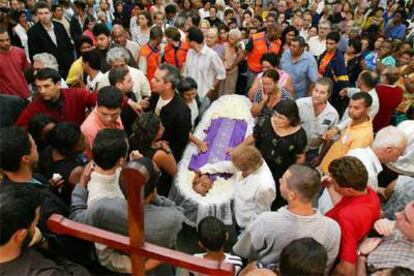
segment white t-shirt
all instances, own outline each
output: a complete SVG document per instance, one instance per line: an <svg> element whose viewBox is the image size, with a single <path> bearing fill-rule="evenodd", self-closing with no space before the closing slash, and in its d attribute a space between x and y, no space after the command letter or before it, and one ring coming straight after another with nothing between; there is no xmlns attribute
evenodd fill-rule
<svg viewBox="0 0 414 276"><path fill-rule="evenodd" d="M225 254L225 258L223 262L229 263L233 265L234 267L234 275L238 275L238 274L240 271L243 264L241 259L239 256L233 255L227 253L223 253ZM188 270L184 269L180 269L179 273L175 274L181 276L186 276L190 275L198 276L205 275L200 273L195 272L191 272L191 275L190 273ZM208 253L198 253L193 255L194 257L203 258L204 255Z"/></svg>
<svg viewBox="0 0 414 276"><path fill-rule="evenodd" d="M196 118L199 116L199 109L196 101L194 99L193 102L189 103L187 103L187 105L190 109L191 113L191 122L193 128L194 126Z"/></svg>
<svg viewBox="0 0 414 276"><path fill-rule="evenodd" d="M309 51L313 56L319 57L326 49L326 40L324 40L320 41L318 36L315 36L308 39Z"/></svg>
<svg viewBox="0 0 414 276"><path fill-rule="evenodd" d="M167 100L163 100L160 96L159 98L156 105L155 110L155 114L158 116L160 116L161 109L169 103L172 99L172 98Z"/></svg>

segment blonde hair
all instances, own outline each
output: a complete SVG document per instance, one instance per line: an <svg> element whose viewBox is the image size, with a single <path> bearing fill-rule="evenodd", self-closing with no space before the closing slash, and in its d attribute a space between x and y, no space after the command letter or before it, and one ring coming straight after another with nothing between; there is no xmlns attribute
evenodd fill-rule
<svg viewBox="0 0 414 276"><path fill-rule="evenodd" d="M229 32L229 37L233 37L238 40L241 39L242 35L239 29L231 29Z"/></svg>
<svg viewBox="0 0 414 276"><path fill-rule="evenodd" d="M247 168L251 170L251 171L255 171L262 166L263 162L262 156L260 152L255 146L249 145L242 145L235 148L231 155L232 157L232 161L237 168L241 170L243 170Z"/></svg>
<svg viewBox="0 0 414 276"><path fill-rule="evenodd" d="M199 24L200 29L203 23L204 24L206 25L206 28L210 28L211 26L208 20L204 19L202 19Z"/></svg>

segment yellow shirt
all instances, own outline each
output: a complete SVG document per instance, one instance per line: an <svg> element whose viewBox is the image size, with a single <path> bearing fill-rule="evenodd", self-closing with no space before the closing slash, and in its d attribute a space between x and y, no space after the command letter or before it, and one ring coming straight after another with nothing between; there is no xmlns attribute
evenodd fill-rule
<svg viewBox="0 0 414 276"><path fill-rule="evenodd" d="M365 122L358 125L352 126L350 123L338 140L334 143L325 156L320 166L321 171L326 174L328 172L328 168L331 162L336 159L346 155L350 150L357 148L364 148L370 146L372 143L374 138L372 120L369 120Z"/></svg>
<svg viewBox="0 0 414 276"><path fill-rule="evenodd" d="M82 59L81 57L74 61L70 68L66 81L66 82L69 87L74 84L76 83L83 78L83 72Z"/></svg>

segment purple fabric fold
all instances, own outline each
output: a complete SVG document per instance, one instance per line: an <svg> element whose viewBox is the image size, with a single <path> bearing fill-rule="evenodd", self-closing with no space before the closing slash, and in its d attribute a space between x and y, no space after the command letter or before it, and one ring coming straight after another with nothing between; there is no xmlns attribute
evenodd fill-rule
<svg viewBox="0 0 414 276"><path fill-rule="evenodd" d="M230 119L226 118L219 118L212 120L210 126L207 131L207 135L204 141L208 146L207 152L193 155L189 164L189 170L196 170L208 163L214 163L226 160L230 160L230 156L226 153L229 147L235 147L243 141L247 130L247 122L243 120Z"/></svg>

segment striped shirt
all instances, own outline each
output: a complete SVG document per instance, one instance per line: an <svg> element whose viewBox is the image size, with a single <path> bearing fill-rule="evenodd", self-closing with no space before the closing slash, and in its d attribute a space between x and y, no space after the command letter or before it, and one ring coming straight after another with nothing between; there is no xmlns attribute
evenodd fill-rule
<svg viewBox="0 0 414 276"><path fill-rule="evenodd" d="M283 248L292 241L300 238L307 237L313 238L324 246L328 254L328 258L327 269L332 268L339 250L341 234L339 225L333 219L323 216L319 211L315 210L315 214L307 216L296 215L288 210L286 206L274 212L265 212L259 215L243 232L234 246L233 251L238 255L251 261L258 260L265 264L278 262L280 254Z"/></svg>

